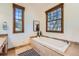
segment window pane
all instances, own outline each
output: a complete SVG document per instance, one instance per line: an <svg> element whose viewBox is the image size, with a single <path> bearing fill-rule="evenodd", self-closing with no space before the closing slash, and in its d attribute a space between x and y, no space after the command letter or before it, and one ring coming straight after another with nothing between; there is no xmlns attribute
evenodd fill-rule
<svg viewBox="0 0 79 59"><path fill-rule="evenodd" d="M48 22L48 28L50 26L50 22Z"/></svg>
<svg viewBox="0 0 79 59"><path fill-rule="evenodd" d="M17 8L16 7L15 12L16 19L22 19L22 10Z"/></svg>
<svg viewBox="0 0 79 59"><path fill-rule="evenodd" d="M52 20L51 19L51 12L49 12L48 15L48 21Z"/></svg>
<svg viewBox="0 0 79 59"><path fill-rule="evenodd" d="M49 12L51 13L50 17L51 19L49 20L53 20L53 12Z"/></svg>
<svg viewBox="0 0 79 59"><path fill-rule="evenodd" d="M16 22L16 30L18 31L22 31L22 22L18 20Z"/></svg>
<svg viewBox="0 0 79 59"><path fill-rule="evenodd" d="M15 12L16 24L16 31L22 31L22 10L17 8L16 7Z"/></svg>
<svg viewBox="0 0 79 59"><path fill-rule="evenodd" d="M19 16L18 19L22 20L22 16Z"/></svg>
<svg viewBox="0 0 79 59"><path fill-rule="evenodd" d="M19 19L18 15L14 17L17 19Z"/></svg>
<svg viewBox="0 0 79 59"><path fill-rule="evenodd" d="M16 7L15 12L19 12L19 9L17 8Z"/></svg>
<svg viewBox="0 0 79 59"><path fill-rule="evenodd" d="M58 11L58 18L61 18L61 8L59 8Z"/></svg>
<svg viewBox="0 0 79 59"><path fill-rule="evenodd" d="M16 11L15 14L17 17L19 15L18 11Z"/></svg>
<svg viewBox="0 0 79 59"><path fill-rule="evenodd" d="M58 31L61 31L61 20L57 20L58 26Z"/></svg>

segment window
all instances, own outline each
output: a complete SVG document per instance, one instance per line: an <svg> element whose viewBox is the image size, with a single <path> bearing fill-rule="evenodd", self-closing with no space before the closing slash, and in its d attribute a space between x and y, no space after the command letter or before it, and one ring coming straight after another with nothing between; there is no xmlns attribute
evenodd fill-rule
<svg viewBox="0 0 79 59"><path fill-rule="evenodd" d="M21 6L14 4L13 5L13 33L19 33L24 32L24 10L25 8Z"/></svg>
<svg viewBox="0 0 79 59"><path fill-rule="evenodd" d="M60 4L46 11L46 32L56 32L63 33L63 3Z"/></svg>

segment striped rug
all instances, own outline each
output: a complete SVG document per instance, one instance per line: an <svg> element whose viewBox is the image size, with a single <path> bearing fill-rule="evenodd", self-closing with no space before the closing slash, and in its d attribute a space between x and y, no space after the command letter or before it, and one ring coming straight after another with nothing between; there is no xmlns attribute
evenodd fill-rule
<svg viewBox="0 0 79 59"><path fill-rule="evenodd" d="M18 54L20 56L41 56L33 49L29 49L31 50L28 50L22 53Z"/></svg>

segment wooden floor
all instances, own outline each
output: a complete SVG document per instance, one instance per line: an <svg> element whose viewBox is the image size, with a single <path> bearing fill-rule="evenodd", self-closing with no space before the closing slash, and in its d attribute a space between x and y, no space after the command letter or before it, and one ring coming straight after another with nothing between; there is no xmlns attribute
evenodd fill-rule
<svg viewBox="0 0 79 59"><path fill-rule="evenodd" d="M8 54L6 55L11 56L16 56L21 53L30 49L32 49L31 45L27 45L23 46L11 49L8 50Z"/></svg>

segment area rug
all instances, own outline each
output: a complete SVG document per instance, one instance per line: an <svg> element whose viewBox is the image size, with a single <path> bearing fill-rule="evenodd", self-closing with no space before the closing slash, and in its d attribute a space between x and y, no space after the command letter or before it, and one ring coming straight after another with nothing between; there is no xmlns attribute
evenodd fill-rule
<svg viewBox="0 0 79 59"><path fill-rule="evenodd" d="M41 56L33 49L29 49L31 50L28 50L22 53L18 54L20 56Z"/></svg>

